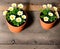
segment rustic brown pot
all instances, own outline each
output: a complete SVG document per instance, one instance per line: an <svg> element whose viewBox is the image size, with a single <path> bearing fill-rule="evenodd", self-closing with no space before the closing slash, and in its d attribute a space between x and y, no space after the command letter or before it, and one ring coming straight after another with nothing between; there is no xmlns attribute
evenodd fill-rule
<svg viewBox="0 0 60 49"><path fill-rule="evenodd" d="M18 27L13 26L7 22L8 27L11 32L17 33L22 31L26 23L26 22L22 25Z"/></svg>
<svg viewBox="0 0 60 49"><path fill-rule="evenodd" d="M18 33L22 31L24 29L25 25L27 22L28 16L26 19L26 22L20 26L18 27L12 26L12 25L8 23L8 21L6 21L7 23L7 25L10 31L14 33ZM26 15L27 17L27 12Z"/></svg>
<svg viewBox="0 0 60 49"><path fill-rule="evenodd" d="M43 22L40 18L40 23L43 28L43 29L48 30L53 27L53 26L55 22L55 21L51 23L47 23Z"/></svg>

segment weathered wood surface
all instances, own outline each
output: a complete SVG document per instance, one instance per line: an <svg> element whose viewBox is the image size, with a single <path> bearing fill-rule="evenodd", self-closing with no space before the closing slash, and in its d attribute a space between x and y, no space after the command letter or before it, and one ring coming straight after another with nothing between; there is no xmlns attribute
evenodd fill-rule
<svg viewBox="0 0 60 49"><path fill-rule="evenodd" d="M41 4L46 3L53 3L54 6L55 4L58 8L60 6L59 2L60 4L60 0L52 0L54 1L50 0L1 0L3 1L0 0L0 45L6 44L4 45L8 44L6 45L13 44L35 44L33 45L37 44L42 45L40 44L45 45L56 45L54 44L59 45L60 45L60 20L58 20L53 28L47 31L42 28L39 22L39 13L40 15L39 9L41 8ZM18 3L22 2L23 3L32 3L28 6L24 4L25 6L24 10L25 9L29 11L27 12L28 16L28 20L27 24L25 28L21 33L15 34L10 32L6 24L6 22L5 18L2 14L3 11L7 9L10 5L12 3L14 2ZM35 4L35 5L34 6L34 4ZM8 47L9 47L9 46L8 45Z"/></svg>
<svg viewBox="0 0 60 49"><path fill-rule="evenodd" d="M60 45L0 45L0 49L60 49Z"/></svg>
<svg viewBox="0 0 60 49"><path fill-rule="evenodd" d="M25 4L23 10L28 11L40 11L42 9L42 5L41 4L37 5L31 4ZM11 4L3 4L1 5L0 3L0 11L3 11L8 9L10 5L11 7ZM53 6L57 6L59 11L60 11L60 4L55 5Z"/></svg>
<svg viewBox="0 0 60 49"><path fill-rule="evenodd" d="M15 2L18 3L22 2L23 3L27 3L38 4L49 3L60 3L60 0L0 0L0 4L9 3L7 4Z"/></svg>
<svg viewBox="0 0 60 49"><path fill-rule="evenodd" d="M49 44L53 45L58 44L59 46L60 42L60 24L57 20L57 24L51 29L47 31L42 28L39 22L39 16L40 12L27 12L28 16L28 20L29 19L27 23L27 25L23 31L17 34L11 33L8 28L6 24L6 21L3 15L2 16L2 11L0 11L0 44L41 44L39 45L44 44L50 45Z"/></svg>

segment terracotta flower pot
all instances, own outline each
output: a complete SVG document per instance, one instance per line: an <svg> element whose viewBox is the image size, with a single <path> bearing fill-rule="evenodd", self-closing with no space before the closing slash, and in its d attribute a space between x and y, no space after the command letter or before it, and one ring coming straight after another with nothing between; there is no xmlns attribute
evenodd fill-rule
<svg viewBox="0 0 60 49"><path fill-rule="evenodd" d="M7 22L8 27L11 32L17 33L22 31L26 23L26 22L22 25L18 27L13 26Z"/></svg>
<svg viewBox="0 0 60 49"><path fill-rule="evenodd" d="M47 23L43 22L40 18L40 23L43 28L43 29L48 30L53 27L53 26L55 22L55 21L51 23Z"/></svg>
<svg viewBox="0 0 60 49"><path fill-rule="evenodd" d="M27 22L28 17L27 17L26 18L26 22L20 26L18 27L12 26L12 25L8 23L8 21L6 21L7 23L7 25L10 31L14 33L19 33L20 32L24 29L25 25ZM26 16L27 16L27 12L26 14L25 12Z"/></svg>

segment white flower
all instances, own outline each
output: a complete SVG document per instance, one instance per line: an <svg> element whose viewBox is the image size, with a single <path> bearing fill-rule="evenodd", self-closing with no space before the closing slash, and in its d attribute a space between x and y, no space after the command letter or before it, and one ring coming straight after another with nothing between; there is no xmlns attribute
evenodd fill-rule
<svg viewBox="0 0 60 49"><path fill-rule="evenodd" d="M14 20L16 16L14 15L10 15L10 19L13 20Z"/></svg>
<svg viewBox="0 0 60 49"><path fill-rule="evenodd" d="M12 3L14 4L11 4L12 7L16 7L16 3Z"/></svg>
<svg viewBox="0 0 60 49"><path fill-rule="evenodd" d="M49 12L48 14L49 16L53 16L53 13Z"/></svg>
<svg viewBox="0 0 60 49"><path fill-rule="evenodd" d="M57 17L58 19L59 17L59 16L58 12L55 12L55 13Z"/></svg>
<svg viewBox="0 0 60 49"><path fill-rule="evenodd" d="M47 6L45 5L42 6L43 8L47 8Z"/></svg>
<svg viewBox="0 0 60 49"><path fill-rule="evenodd" d="M50 19L48 17L44 17L44 21L48 21Z"/></svg>
<svg viewBox="0 0 60 49"><path fill-rule="evenodd" d="M13 11L14 8L13 7L9 7L8 9L9 11Z"/></svg>
<svg viewBox="0 0 60 49"><path fill-rule="evenodd" d="M26 15L22 15L22 18L25 19L26 19Z"/></svg>
<svg viewBox="0 0 60 49"><path fill-rule="evenodd" d="M53 7L54 10L57 11L57 7Z"/></svg>
<svg viewBox="0 0 60 49"><path fill-rule="evenodd" d="M23 14L23 11L19 11L18 10L17 15L19 15L19 16Z"/></svg>
<svg viewBox="0 0 60 49"><path fill-rule="evenodd" d="M47 4L48 9L49 8L52 8L52 4Z"/></svg>
<svg viewBox="0 0 60 49"><path fill-rule="evenodd" d="M17 19L16 17L16 22L21 22L22 20L19 16Z"/></svg>
<svg viewBox="0 0 60 49"><path fill-rule="evenodd" d="M18 4L18 8L22 9L23 8L23 4Z"/></svg>
<svg viewBox="0 0 60 49"><path fill-rule="evenodd" d="M7 11L4 11L3 14L5 17L7 13Z"/></svg>

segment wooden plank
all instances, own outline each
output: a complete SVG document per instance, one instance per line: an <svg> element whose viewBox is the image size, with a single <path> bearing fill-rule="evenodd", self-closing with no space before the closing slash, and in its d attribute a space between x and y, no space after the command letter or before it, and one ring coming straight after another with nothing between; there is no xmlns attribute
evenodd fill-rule
<svg viewBox="0 0 60 49"><path fill-rule="evenodd" d="M11 33L7 27L5 22L5 20L2 14L2 12L3 10L7 10L10 5L10 4L6 4L6 5L0 5L0 19L1 21L0 21L0 43L9 43L10 45L11 41L14 39L16 44L21 44L22 43L22 44L60 44L59 41L60 41L59 37L60 37L60 30L59 29L60 29L59 25L60 26L60 23L58 25L51 29L52 30L46 31L42 29L39 23L39 19L38 18L39 18L39 14L40 14L40 12L30 12L28 13L29 19L31 19L31 20L29 20L29 22L28 22L30 24L31 23L32 25L25 29L25 30L22 31L21 33L19 33L18 35L13 35L13 34L10 35L9 33ZM30 5L26 5L24 6L24 10L27 10L27 11L39 11L39 9L42 9L41 5L32 5L31 3ZM4 39L6 39L5 41ZM34 17L32 18L32 17ZM2 21L2 20L4 20ZM30 22L30 21L32 21ZM3 29L3 28L5 28ZM33 28L35 28L33 29ZM58 28L56 29L56 28ZM45 33L47 33L45 34ZM35 36L33 37L33 36ZM39 36L37 37L37 36ZM25 38L23 39L23 38ZM32 40L32 39L34 39ZM33 23L32 23L33 22ZM38 30L37 29L38 29ZM5 32L6 32L6 33ZM5 33L5 34L4 33ZM3 36L4 35L4 36Z"/></svg>
<svg viewBox="0 0 60 49"><path fill-rule="evenodd" d="M6 0L1 0L3 1L0 0L0 3L4 3L2 4L6 3L10 4L8 3L29 3L38 4L43 3L41 4L46 3L60 3L60 0L8 0L10 1Z"/></svg>
<svg viewBox="0 0 60 49"><path fill-rule="evenodd" d="M43 8L42 7L41 5L36 5L28 4L30 5L25 5L23 9L27 11L38 11ZM10 5L0 5L0 11L7 10L9 6ZM60 9L59 5L58 8Z"/></svg>
<svg viewBox="0 0 60 49"><path fill-rule="evenodd" d="M39 5L25 5L23 9L25 10L32 11L40 11L38 10L42 7ZM0 5L0 11L7 10L8 8L8 6L6 5Z"/></svg>
<svg viewBox="0 0 60 49"><path fill-rule="evenodd" d="M39 16L40 12L29 12L31 11L27 12L28 16L28 21L26 26L24 30L21 30L23 31L17 34L12 34L14 33L10 32L7 26L5 21L6 21L3 15L2 16L2 11L0 11L0 43L5 43L10 44L12 40L15 40L15 43L18 44L41 44L39 45L44 44L51 44L49 45L56 44L60 44L60 23L59 23L54 27L52 28L48 31L44 30L41 26L39 22ZM57 20L57 22L58 22L58 21ZM12 41L12 43L13 43L13 42Z"/></svg>
<svg viewBox="0 0 60 49"><path fill-rule="evenodd" d="M0 45L0 49L60 49L60 45Z"/></svg>

